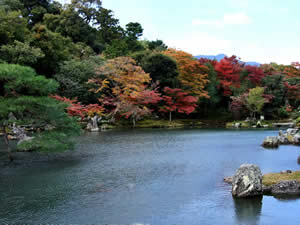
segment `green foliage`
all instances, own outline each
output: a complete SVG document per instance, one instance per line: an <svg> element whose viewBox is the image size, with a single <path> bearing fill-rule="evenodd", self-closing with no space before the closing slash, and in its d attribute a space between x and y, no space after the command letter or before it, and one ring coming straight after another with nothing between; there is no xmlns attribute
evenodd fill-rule
<svg viewBox="0 0 300 225"><path fill-rule="evenodd" d="M15 39L14 44L9 45L11 44L1 46L0 51L0 58L4 61L8 62L8 63L24 65L32 65L36 63L38 59L39 59L45 56L44 55L40 48L30 47L29 43L23 43L16 40Z"/></svg>
<svg viewBox="0 0 300 225"><path fill-rule="evenodd" d="M38 60L34 67L39 73L44 74L49 76L53 74L60 63L64 61L68 60L72 58L72 54L71 54L74 50L74 44L70 38L64 37L58 33L55 33L46 28L46 26L38 24L33 29L34 33L33 42L32 41L33 46L41 49L46 56Z"/></svg>
<svg viewBox="0 0 300 225"><path fill-rule="evenodd" d="M143 69L146 73L150 73L150 77L151 77L153 82L159 82L161 88L168 86L173 88L178 87L179 83L178 76L179 75L177 67L176 61L170 57L160 53L153 53L151 54L147 54L143 57L141 61L141 65ZM139 55L136 56L139 57Z"/></svg>
<svg viewBox="0 0 300 225"><path fill-rule="evenodd" d="M256 88L250 89L249 92L248 96L246 100L246 106L251 113L253 113L253 118L255 115L255 113L261 113L263 107L266 102L266 100L263 95L264 93L264 88L262 87L258 87Z"/></svg>
<svg viewBox="0 0 300 225"><path fill-rule="evenodd" d="M286 107L282 106L284 107L280 107L277 111L277 115L280 117L278 118L288 118L289 117L289 113L286 111Z"/></svg>
<svg viewBox="0 0 300 225"><path fill-rule="evenodd" d="M266 105L265 110L266 114L271 114L276 113L277 109L284 105L285 105L286 88L284 84L284 76L282 75L270 75L263 78L262 82L262 86L266 87L265 92L265 94L268 94L273 96L273 98L271 102Z"/></svg>
<svg viewBox="0 0 300 225"><path fill-rule="evenodd" d="M221 99L221 95L217 87L218 87L220 83L218 79L217 74L215 71L213 66L209 63L206 64L206 65L209 69L208 76L209 82L206 87L206 91L207 91L210 98L206 100L203 100L209 102L209 105L214 106L215 106L219 103Z"/></svg>
<svg viewBox="0 0 300 225"><path fill-rule="evenodd" d="M109 59L115 58L120 56L124 56L129 54L129 49L127 44L125 40L113 40L111 44L107 46L104 52L104 55Z"/></svg>
<svg viewBox="0 0 300 225"><path fill-rule="evenodd" d="M28 38L29 34L29 31L26 27L27 23L26 19L21 16L21 12L17 11L5 11L4 9L0 7L0 45L13 43L15 40L19 41L24 42L24 40Z"/></svg>
<svg viewBox="0 0 300 225"><path fill-rule="evenodd" d="M58 83L53 80L37 75L33 69L17 65L9 64L0 64L0 83L3 87L0 93L0 123L1 127L7 127L9 124L9 114L12 113L16 117L16 121L13 121L18 125L28 125L42 130L36 133L33 140L24 143L19 146L22 150L35 149L43 151L54 150L64 150L70 147L70 142L68 141L68 137L79 133L79 128L76 122L66 114L65 109L66 105L48 97L48 95L54 93L58 87ZM47 131L46 126L50 127Z"/></svg>
<svg viewBox="0 0 300 225"><path fill-rule="evenodd" d="M87 59L79 61L80 60L74 60L66 61L59 66L58 73L53 77L59 82L60 86L58 93L60 95L72 99L77 98L79 102L82 102L83 104L96 103L97 99L97 95L91 92L89 92L90 86L87 82L91 78L95 77L95 68L101 66L104 60L97 56L98 57L91 57Z"/></svg>
<svg viewBox="0 0 300 225"><path fill-rule="evenodd" d="M157 41L152 41L148 42L148 46L149 50L151 50L162 51L167 50L168 46L161 40L155 40Z"/></svg>

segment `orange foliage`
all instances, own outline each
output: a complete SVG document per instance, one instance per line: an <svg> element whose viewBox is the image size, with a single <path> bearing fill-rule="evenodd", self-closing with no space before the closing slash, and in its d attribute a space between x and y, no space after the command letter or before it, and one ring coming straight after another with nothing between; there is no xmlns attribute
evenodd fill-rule
<svg viewBox="0 0 300 225"><path fill-rule="evenodd" d="M203 65L198 61L190 54L180 50L173 49L169 49L165 51L162 53L175 59L176 60L179 72L179 79L185 90L189 92L189 94L192 94L201 97L209 98L208 93L208 92L204 90L206 85L209 81L208 78L208 74L209 70L207 66Z"/></svg>

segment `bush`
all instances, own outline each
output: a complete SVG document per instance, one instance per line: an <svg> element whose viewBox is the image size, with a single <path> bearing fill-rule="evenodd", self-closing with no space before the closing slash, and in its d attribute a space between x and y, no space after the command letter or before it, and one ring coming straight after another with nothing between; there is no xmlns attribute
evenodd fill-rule
<svg viewBox="0 0 300 225"><path fill-rule="evenodd" d="M282 107L278 109L277 113L280 119L281 118L285 118L289 117L289 113L287 112L285 107Z"/></svg>

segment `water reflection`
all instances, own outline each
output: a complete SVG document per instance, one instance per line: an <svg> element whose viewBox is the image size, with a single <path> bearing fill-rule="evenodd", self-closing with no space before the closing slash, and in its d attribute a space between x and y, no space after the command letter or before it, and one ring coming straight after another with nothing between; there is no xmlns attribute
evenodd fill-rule
<svg viewBox="0 0 300 225"><path fill-rule="evenodd" d="M247 198L243 198L239 199L240 198L234 198L235 213L236 217L236 218L239 224L259 224L261 214L262 206L262 201L263 197L262 196L258 196L258 197Z"/></svg>

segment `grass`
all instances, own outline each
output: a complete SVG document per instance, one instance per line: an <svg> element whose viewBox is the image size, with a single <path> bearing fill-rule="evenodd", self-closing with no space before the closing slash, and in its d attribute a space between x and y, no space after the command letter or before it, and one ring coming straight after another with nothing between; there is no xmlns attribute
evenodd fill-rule
<svg viewBox="0 0 300 225"><path fill-rule="evenodd" d="M263 177L263 184L266 186L268 186L279 183L280 181L289 180L295 180L300 181L300 171L295 171L291 173L282 173L284 174L278 173L273 173L265 174Z"/></svg>

